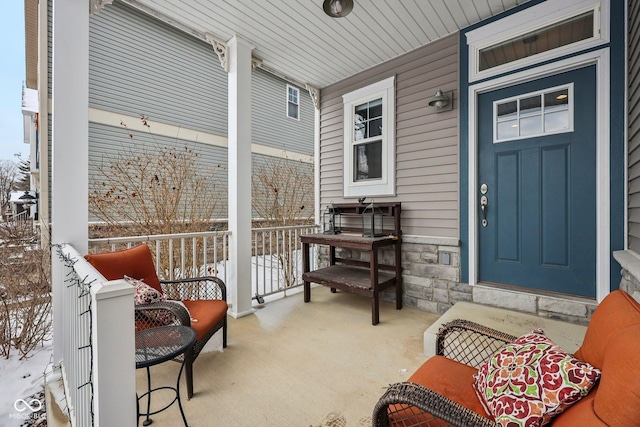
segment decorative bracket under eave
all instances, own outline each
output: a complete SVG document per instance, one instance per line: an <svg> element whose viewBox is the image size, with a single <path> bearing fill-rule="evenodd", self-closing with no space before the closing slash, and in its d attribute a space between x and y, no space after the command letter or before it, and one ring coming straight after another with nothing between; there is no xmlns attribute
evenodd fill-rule
<svg viewBox="0 0 640 427"><path fill-rule="evenodd" d="M305 87L307 91L308 91L311 98L316 109L320 110L320 96L319 89L308 84L305 84Z"/></svg>
<svg viewBox="0 0 640 427"><path fill-rule="evenodd" d="M114 0L89 0L89 11L90 15L98 14L107 4L112 4Z"/></svg>
<svg viewBox="0 0 640 427"><path fill-rule="evenodd" d="M205 33L206 40L213 46L214 52L218 55L222 68L228 73L228 63L226 55L227 49L227 44L224 42L218 39L209 33Z"/></svg>

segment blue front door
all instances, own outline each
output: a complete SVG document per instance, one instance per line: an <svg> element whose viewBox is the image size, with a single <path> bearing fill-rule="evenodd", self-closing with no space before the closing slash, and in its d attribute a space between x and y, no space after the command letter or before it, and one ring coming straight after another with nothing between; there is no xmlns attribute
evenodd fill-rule
<svg viewBox="0 0 640 427"><path fill-rule="evenodd" d="M591 66L482 94L478 98L478 198L479 282L589 297L596 296L596 93L595 89L596 75L595 67Z"/></svg>

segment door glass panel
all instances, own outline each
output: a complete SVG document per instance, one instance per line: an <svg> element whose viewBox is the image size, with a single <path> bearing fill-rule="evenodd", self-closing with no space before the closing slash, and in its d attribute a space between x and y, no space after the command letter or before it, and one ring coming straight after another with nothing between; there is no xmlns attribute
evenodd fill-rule
<svg viewBox="0 0 640 427"><path fill-rule="evenodd" d="M517 120L512 120L503 122L497 124L497 135L499 140L504 139L509 139L514 138L518 136L518 127Z"/></svg>
<svg viewBox="0 0 640 427"><path fill-rule="evenodd" d="M520 100L520 114L522 115L541 114L541 98L538 94L537 96L521 99Z"/></svg>
<svg viewBox="0 0 640 427"><path fill-rule="evenodd" d="M527 117L521 118L520 123L520 136L530 136L537 135L542 133L542 128L541 115L537 115L532 117Z"/></svg>
<svg viewBox="0 0 640 427"><path fill-rule="evenodd" d="M569 98L568 89L559 90L544 94L545 109L547 112L551 110L565 109L568 108Z"/></svg>
<svg viewBox="0 0 640 427"><path fill-rule="evenodd" d="M561 111L545 114L545 120L544 127L546 133L562 131L568 129L569 123L569 112L565 110L566 111Z"/></svg>
<svg viewBox="0 0 640 427"><path fill-rule="evenodd" d="M498 116L498 121L507 120L517 117L517 100L509 102L498 104L497 112Z"/></svg>
<svg viewBox="0 0 640 427"><path fill-rule="evenodd" d="M495 102L494 142L501 142L510 140L540 136L550 133L569 132L573 130L572 113L572 90L573 84L562 87L558 87L533 93L524 94L518 97Z"/></svg>

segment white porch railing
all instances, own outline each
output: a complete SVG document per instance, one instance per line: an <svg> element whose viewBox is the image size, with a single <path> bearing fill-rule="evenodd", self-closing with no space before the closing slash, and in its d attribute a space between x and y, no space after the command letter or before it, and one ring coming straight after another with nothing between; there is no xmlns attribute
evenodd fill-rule
<svg viewBox="0 0 640 427"><path fill-rule="evenodd" d="M229 231L211 231L205 232L140 236L89 239L89 252L96 253L129 248L142 243L148 244L154 253L156 272L161 279L170 280L188 277L211 275L215 275L226 282L226 266L228 261Z"/></svg>
<svg viewBox="0 0 640 427"><path fill-rule="evenodd" d="M206 232L89 239L89 251L95 253L128 248L143 243L149 244L155 257L156 272L160 278L169 280L179 278L209 275L215 275L227 283L227 275L229 259L229 231L212 231ZM252 230L252 295L257 299L282 292L286 295L286 291L301 285L302 265L302 257L300 235L316 232L317 227L313 225L261 228Z"/></svg>
<svg viewBox="0 0 640 427"><path fill-rule="evenodd" d="M70 245L64 244L53 248L57 252L51 261L61 263L60 276L52 279L64 284L61 295L56 294L53 298L62 298L65 309L60 314L62 318L62 330L54 331L54 339L63 340L62 360L60 364L66 399L66 409L72 426L134 425L136 417L134 339L133 288L122 280L108 282Z"/></svg>
<svg viewBox="0 0 640 427"><path fill-rule="evenodd" d="M301 277L303 272L302 253L302 245L299 238L301 235L314 233L318 227L314 225L262 228L252 229L252 291L256 299L282 292L286 295L287 291L302 285ZM310 257L312 264L317 259L314 255Z"/></svg>
<svg viewBox="0 0 640 427"><path fill-rule="evenodd" d="M53 262L59 263L58 276L52 279L63 286L56 286L63 291L53 296L61 299L64 309L61 313L60 330L54 330L54 339L63 340L60 368L65 385L66 407L72 426L135 425L135 373L133 317L133 288L121 280L107 281L69 244L54 246ZM90 251L114 250L145 242L155 248L156 266L160 277L175 278L191 275L214 274L226 281L227 264L234 261L228 258L228 232L207 232L175 235L144 236L90 240ZM316 226L293 226L289 227L254 229L253 234L252 263L253 289L257 299L280 292L284 292L300 284L302 269L300 235L315 232Z"/></svg>

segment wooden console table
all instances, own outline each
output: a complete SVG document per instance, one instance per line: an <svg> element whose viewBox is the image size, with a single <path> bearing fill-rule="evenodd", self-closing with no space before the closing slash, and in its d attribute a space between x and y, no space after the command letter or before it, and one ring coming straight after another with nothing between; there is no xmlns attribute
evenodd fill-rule
<svg viewBox="0 0 640 427"><path fill-rule="evenodd" d="M379 293L385 289L395 286L396 294L396 309L402 309L401 239L400 220L400 203L383 203L374 205L381 210L385 216L392 216L394 224L393 229L386 229L383 237L362 237L361 228L355 227L342 227L347 231L336 235L320 233L300 236L303 247L303 259L304 301L309 303L311 294L310 289L311 282L317 283L330 287L331 291L335 293L337 289L352 293L370 297L372 306L372 325L379 324ZM318 270L310 271L310 244L329 245L329 266ZM361 214L366 205L354 204L335 204L334 208L340 211L343 217L343 221L351 219L356 220ZM370 262L365 262L357 259L336 257L336 247L345 248L368 252L370 256ZM395 265L380 264L378 251L381 247L394 246Z"/></svg>

